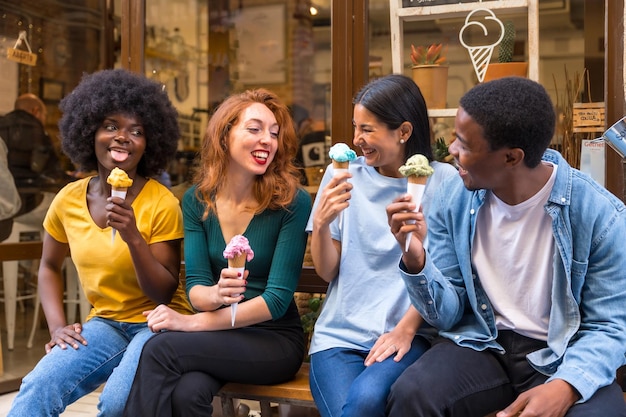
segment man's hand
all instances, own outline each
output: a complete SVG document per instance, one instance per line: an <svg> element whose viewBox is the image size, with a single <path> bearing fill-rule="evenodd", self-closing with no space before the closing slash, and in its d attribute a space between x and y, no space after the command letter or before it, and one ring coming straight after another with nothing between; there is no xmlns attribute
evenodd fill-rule
<svg viewBox="0 0 626 417"><path fill-rule="evenodd" d="M568 383L563 380L556 379L547 383L535 387L519 395L515 401L505 409L497 413L495 417L563 417L571 407L580 397L577 391Z"/></svg>
<svg viewBox="0 0 626 417"><path fill-rule="evenodd" d="M417 273L423 269L425 262L425 255L423 243L427 235L427 227L424 215L421 211L414 213L415 205L410 194L405 194L395 199L387 206L386 211L391 232L401 246L403 251L403 255L402 259L407 268L407 272L412 273ZM410 245L408 251L404 252L406 238L409 233L413 233L417 239L411 239Z"/></svg>

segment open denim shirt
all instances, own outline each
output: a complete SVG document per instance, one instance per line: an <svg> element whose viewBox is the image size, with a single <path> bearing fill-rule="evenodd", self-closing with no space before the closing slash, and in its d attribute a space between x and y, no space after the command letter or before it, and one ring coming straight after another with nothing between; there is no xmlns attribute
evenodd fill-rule
<svg viewBox="0 0 626 417"><path fill-rule="evenodd" d="M528 355L529 362L541 373L567 381L581 394L580 402L586 401L600 388L613 382L617 368L625 363L626 343L626 249L622 245L626 239L626 209L621 201L586 175L570 167L560 154L548 149L542 159L558 165L556 181L544 209L552 219L552 229L556 247L553 266L553 281L547 347ZM497 334L493 309L471 264L470 254L476 228L476 216L484 201L486 190L468 191L458 176L444 183L433 199L428 219L428 245L425 268L419 274L407 274L404 263L400 262L400 270L413 303L427 322L439 329L441 335L460 345L478 350L494 349L503 353L503 348L495 341Z"/></svg>

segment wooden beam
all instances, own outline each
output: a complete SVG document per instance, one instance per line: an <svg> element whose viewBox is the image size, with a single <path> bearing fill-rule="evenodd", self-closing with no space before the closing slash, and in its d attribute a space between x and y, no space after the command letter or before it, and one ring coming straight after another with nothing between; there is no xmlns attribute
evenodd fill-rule
<svg viewBox="0 0 626 417"><path fill-rule="evenodd" d="M121 54L120 59L122 67L131 71L143 74L145 66L144 63L144 44L145 22L145 14L146 0L121 0Z"/></svg>
<svg viewBox="0 0 626 417"><path fill-rule="evenodd" d="M624 0L605 0L605 82L604 93L606 105L606 117L607 129L626 114L624 62L625 57L624 52L625 32L624 21L626 13ZM624 162L620 155L609 146L605 146L606 151L605 185L608 190L624 201L626 201L624 170Z"/></svg>
<svg viewBox="0 0 626 417"><path fill-rule="evenodd" d="M36 260L41 258L42 250L42 241L33 241L29 242L0 243L0 261L32 260Z"/></svg>
<svg viewBox="0 0 626 417"><path fill-rule="evenodd" d="M331 27L332 59L331 102L331 111L333 116L331 122L331 135L333 143L344 142L351 146L353 134L352 123L352 99L355 94L368 80L369 52L367 27L368 23L368 0L344 0L332 2L332 23Z"/></svg>

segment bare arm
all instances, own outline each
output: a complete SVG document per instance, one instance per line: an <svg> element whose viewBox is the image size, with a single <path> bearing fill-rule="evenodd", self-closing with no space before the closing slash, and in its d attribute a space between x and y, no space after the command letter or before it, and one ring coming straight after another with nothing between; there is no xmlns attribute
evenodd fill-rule
<svg viewBox="0 0 626 417"><path fill-rule="evenodd" d="M329 181L326 187L320 192L322 193L314 214L313 221L313 229L311 235L311 253L317 274L326 281L329 282L338 275L341 252L341 244L339 241L332 239L330 232L330 224L343 210L349 206L350 192L353 186L346 180L352 176L348 173L340 173Z"/></svg>
<svg viewBox="0 0 626 417"><path fill-rule="evenodd" d="M180 256L181 240L165 241L149 245L144 239L137 228L133 210L130 205L119 198L111 197L106 207L108 212L107 217L111 226L117 229L122 239L127 243L136 273L139 286L146 295L157 304L165 304L169 303L178 285L178 277L180 269Z"/></svg>
<svg viewBox="0 0 626 417"><path fill-rule="evenodd" d="M38 276L38 290L51 337L50 341L45 346L46 352L50 351L54 345L59 345L63 350L69 345L77 349L80 343L86 346L87 342L80 334L83 326L79 323L67 325L63 304L64 282L62 272L62 266L69 251L68 244L57 241L45 231L43 241L43 249Z"/></svg>
<svg viewBox="0 0 626 417"><path fill-rule="evenodd" d="M272 316L264 300L261 296L257 296L244 303L240 303L238 307L235 325L231 327L231 312L230 308L223 308L212 311L207 311L201 312L191 315L183 315L164 305L160 305L155 309L146 313L148 321L148 327L154 332L165 330L188 331L211 331L245 327L265 321L270 320Z"/></svg>

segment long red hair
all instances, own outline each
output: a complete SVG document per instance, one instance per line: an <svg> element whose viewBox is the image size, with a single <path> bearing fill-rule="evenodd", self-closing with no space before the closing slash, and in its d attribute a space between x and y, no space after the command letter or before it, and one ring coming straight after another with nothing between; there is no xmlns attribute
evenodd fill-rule
<svg viewBox="0 0 626 417"><path fill-rule="evenodd" d="M277 153L264 174L257 176L254 185L254 195L258 203L257 214L268 208L273 209L285 208L292 202L300 185L299 172L293 162L297 152L298 141L292 117L288 109L274 93L265 89L254 89L230 96L218 107L209 120L200 153L200 167L195 176L197 198L205 203L205 219L211 211L216 211L214 198L221 189L228 184L225 180L229 157L227 142L231 128L237 124L244 110L253 103L261 103L268 107L274 115L279 127Z"/></svg>

